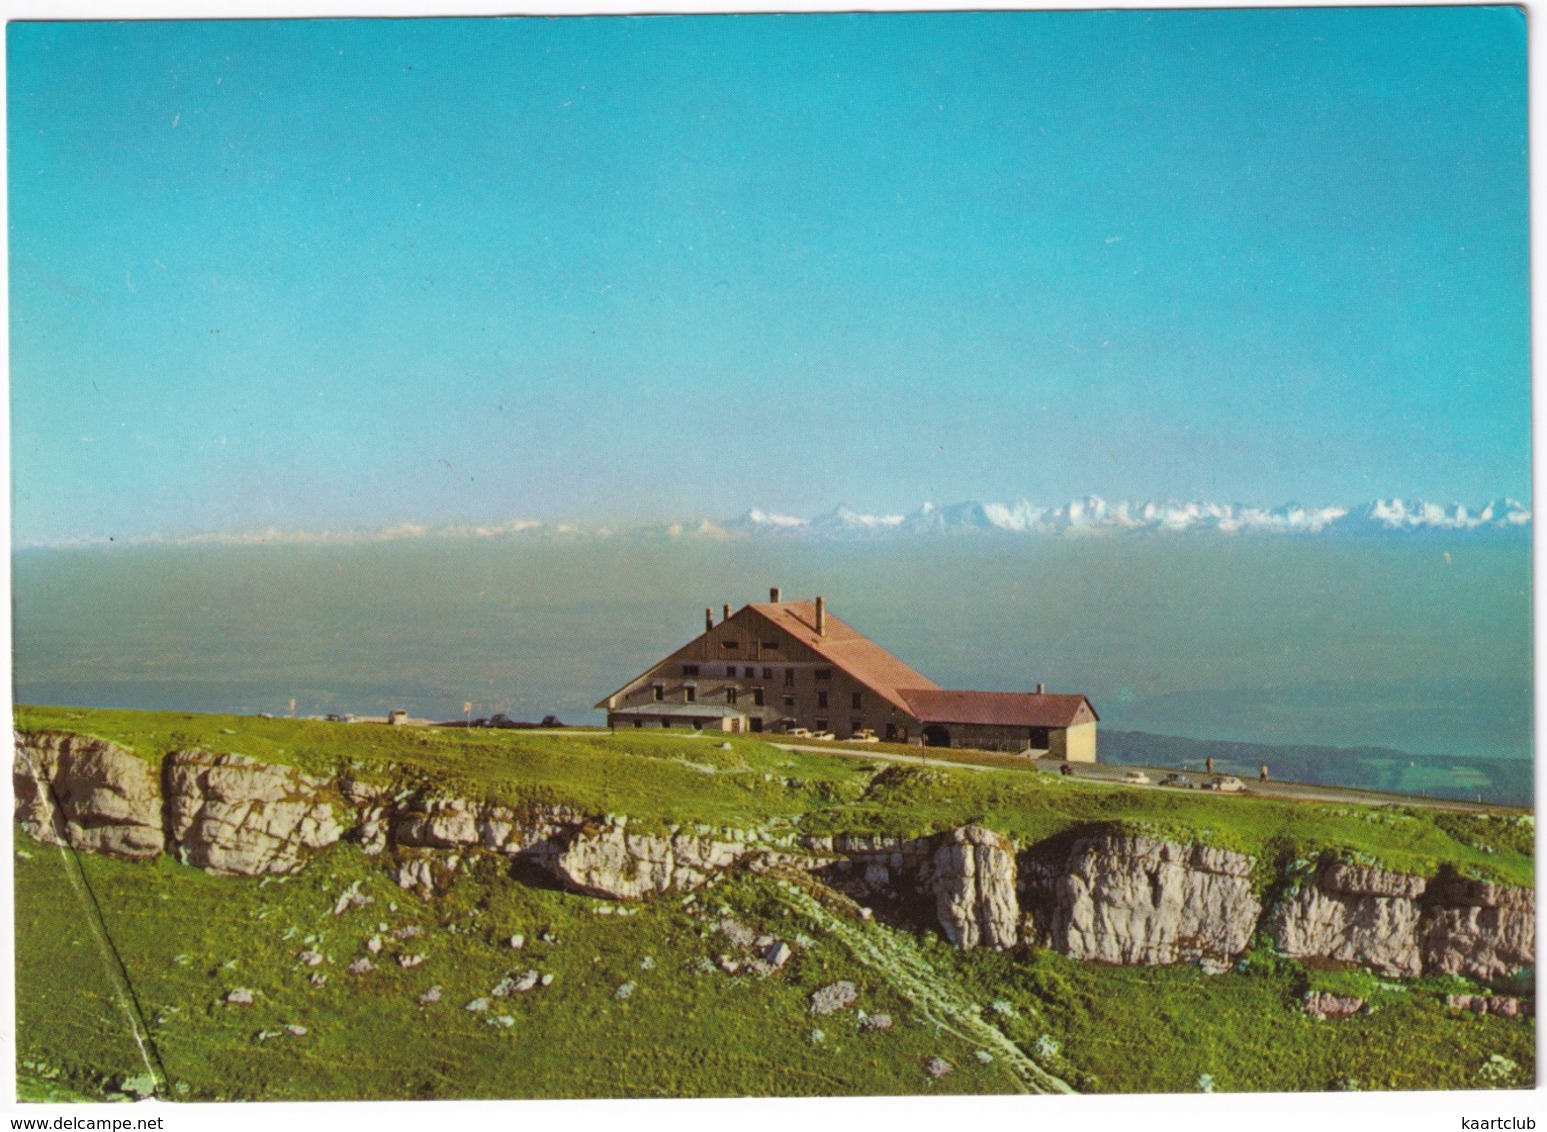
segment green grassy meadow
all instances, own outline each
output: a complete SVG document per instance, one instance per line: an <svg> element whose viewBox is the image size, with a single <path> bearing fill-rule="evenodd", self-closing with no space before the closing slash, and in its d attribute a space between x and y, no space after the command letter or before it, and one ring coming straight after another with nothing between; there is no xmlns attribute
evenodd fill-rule
<svg viewBox="0 0 1547 1132"><path fill-rule="evenodd" d="M1311 969L1256 946L1236 972L1209 976L1193 966L1110 968L1039 950L958 952L936 936L854 919L799 877L734 873L689 897L670 896L633 908L536 883L500 858L468 856L448 894L429 902L396 887L380 859L340 842L285 879L212 877L165 856L144 864L58 850L16 834L17 1068L22 1099L52 1102L157 1093L173 1100L248 1100L1008 1093L1028 1087L1018 1056L1082 1093L1522 1087L1534 1082L1534 1022L1451 1012L1445 994L1484 991L1461 980L1380 980L1363 972ZM228 716L21 708L18 727L63 729L114 740L150 759L187 747L232 751L326 775L341 773L519 804L563 802L589 813L624 813L641 825L691 823L734 829L922 834L976 820L1027 843L1088 824L1109 823L1241 849L1267 861L1311 860L1326 852L1422 873L1444 865L1517 884L1533 884L1532 827L1520 818L1145 791L1013 770L942 770L780 750L754 739L665 735L428 730ZM791 942L795 957L775 975L727 974L717 963L736 950L717 926L723 917ZM1313 1021L1299 1006L1308 989L1357 990L1374 1010L1342 1021ZM842 978L860 990L855 1006L824 1017L808 1012L811 992ZM499 981L529 969L553 976L550 984L504 998L490 996ZM355 883L372 903L334 915L337 896ZM224 1001L236 987L253 991L252 1006ZM861 1015L888 1015L890 1028L865 1029ZM953 1067L938 1079L924 1071L932 1057ZM297 956L310 948L327 961L309 968ZM399 966L398 955L424 954L420 966ZM440 1002L419 1001L435 985Z"/></svg>

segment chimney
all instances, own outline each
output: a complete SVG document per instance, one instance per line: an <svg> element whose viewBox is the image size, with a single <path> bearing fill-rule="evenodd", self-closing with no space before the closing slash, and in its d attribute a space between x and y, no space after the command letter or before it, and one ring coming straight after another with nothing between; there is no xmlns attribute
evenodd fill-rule
<svg viewBox="0 0 1547 1132"><path fill-rule="evenodd" d="M771 587L769 591L769 601L772 603L779 603L781 599L781 590L777 587Z"/></svg>
<svg viewBox="0 0 1547 1132"><path fill-rule="evenodd" d="M731 612L731 606L725 603L722 607L722 622L729 619Z"/></svg>
<svg viewBox="0 0 1547 1132"><path fill-rule="evenodd" d="M711 608L706 607L705 612L705 617L706 631L712 630L713 627L712 612Z"/></svg>
<svg viewBox="0 0 1547 1132"><path fill-rule="evenodd" d="M1036 686L1036 694L1040 695L1044 694L1044 683L1038 682Z"/></svg>
<svg viewBox="0 0 1547 1132"><path fill-rule="evenodd" d="M825 636L825 605L824 598L820 595L815 598L815 611L816 631L818 636Z"/></svg>

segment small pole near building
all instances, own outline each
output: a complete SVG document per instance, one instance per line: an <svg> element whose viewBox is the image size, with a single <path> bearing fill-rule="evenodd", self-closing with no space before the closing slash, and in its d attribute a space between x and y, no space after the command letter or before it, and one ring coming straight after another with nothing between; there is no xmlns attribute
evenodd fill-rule
<svg viewBox="0 0 1547 1132"><path fill-rule="evenodd" d="M1263 763L1260 767L1260 781L1264 783L1269 782L1269 769L1267 764Z"/></svg>
<svg viewBox="0 0 1547 1132"><path fill-rule="evenodd" d="M472 701L464 701L465 726L470 728L470 717L472 705Z"/></svg>

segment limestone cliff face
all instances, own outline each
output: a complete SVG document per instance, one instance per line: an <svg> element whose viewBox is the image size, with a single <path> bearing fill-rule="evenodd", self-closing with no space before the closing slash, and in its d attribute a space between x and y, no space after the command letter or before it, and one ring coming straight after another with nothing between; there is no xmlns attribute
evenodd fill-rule
<svg viewBox="0 0 1547 1132"><path fill-rule="evenodd" d="M1007 837L973 825L914 839L864 835L802 839L803 852L784 852L743 833L644 833L630 827L625 817L598 821L562 807L521 808L456 797L432 797L345 778L337 782L236 755L175 751L157 767L112 742L58 732L18 732L13 767L17 819L30 835L44 842L136 859L174 851L184 862L221 874L248 876L293 873L314 853L349 835L369 854L391 854L399 883L432 898L453 881L460 861L488 853L539 864L576 892L629 901L696 889L729 867L800 869L815 873L856 898L917 922L932 919L956 947L1006 949L1025 943L1049 947L1076 958L1118 964L1225 963L1244 952L1260 922L1276 948L1292 957L1346 962L1401 976L1440 973L1487 979L1515 972L1534 963L1535 923L1533 890L1443 875L1430 879L1345 863L1324 863L1264 918L1251 884L1254 861L1237 853L1110 830L1064 835L1019 853Z"/></svg>
<svg viewBox="0 0 1547 1132"><path fill-rule="evenodd" d="M1512 973L1534 964L1535 922L1534 890L1448 876L1430 884L1428 901L1418 929L1418 944L1426 973L1455 974L1484 979Z"/></svg>
<svg viewBox="0 0 1547 1132"><path fill-rule="evenodd" d="M303 774L292 768L265 764L243 756L195 751L173 752L164 763L168 841L185 862L220 874L248 876L291 873L303 864L307 856L341 839L347 827L326 795L329 781Z"/></svg>
<svg viewBox="0 0 1547 1132"><path fill-rule="evenodd" d="M1021 892L1031 940L1076 958L1116 964L1169 964L1196 959L1229 960L1247 950L1261 910L1250 881L1254 860L1233 852L1111 832L1076 839L1063 850L1028 854L1021 863Z"/></svg>
<svg viewBox="0 0 1547 1132"><path fill-rule="evenodd" d="M53 732L17 733L16 737L13 779L17 819L28 834L44 842L129 858L152 858L164 850L161 789L157 769L130 751L105 740Z"/></svg>
<svg viewBox="0 0 1547 1132"><path fill-rule="evenodd" d="M1416 934L1420 916L1420 900L1427 886L1425 878L1339 862L1320 867L1313 880L1281 903L1271 918L1270 930L1275 948L1292 957L1328 959L1365 965L1384 974L1412 976L1421 973L1422 965Z"/></svg>
<svg viewBox="0 0 1547 1132"><path fill-rule="evenodd" d="M1269 921L1274 946L1292 957L1329 959L1358 964L1390 975L1451 974L1487 979L1517 971L1534 963L1535 919L1533 890L1445 875L1436 880L1336 862L1321 867L1310 882L1281 904Z"/></svg>
<svg viewBox="0 0 1547 1132"><path fill-rule="evenodd" d="M577 830L545 863L568 886L589 894L629 900L643 899L670 891L685 892L698 888L716 872L735 865L750 852L746 845L679 833L671 836L631 833L623 823L612 823L600 827Z"/></svg>
<svg viewBox="0 0 1547 1132"><path fill-rule="evenodd" d="M938 922L948 941L962 948L985 947L1001 951L1019 943L1019 910L1016 891L1017 871L1014 847L1007 837L971 824L940 835L924 869L924 885L933 896Z"/></svg>
<svg viewBox="0 0 1547 1132"><path fill-rule="evenodd" d="M548 857L555 851L554 841L565 836L584 821L582 815L563 807L534 807L519 812L509 807L458 798L407 799L387 817L391 842L399 846L456 850L482 849L508 856Z"/></svg>

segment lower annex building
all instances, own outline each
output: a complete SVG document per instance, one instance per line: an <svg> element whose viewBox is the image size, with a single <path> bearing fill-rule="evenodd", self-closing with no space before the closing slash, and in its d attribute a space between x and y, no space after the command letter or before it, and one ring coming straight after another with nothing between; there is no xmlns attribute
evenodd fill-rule
<svg viewBox="0 0 1547 1132"><path fill-rule="evenodd" d="M823 600L784 602L774 588L767 603L750 603L733 614L727 604L717 625L706 608L704 632L595 705L606 710L610 728L685 728L758 733L787 733L800 728L849 740L869 734L889 742L1014 752L1075 762L1096 762L1098 716L1087 697L1077 694L1019 693L945 690L830 613Z"/></svg>

